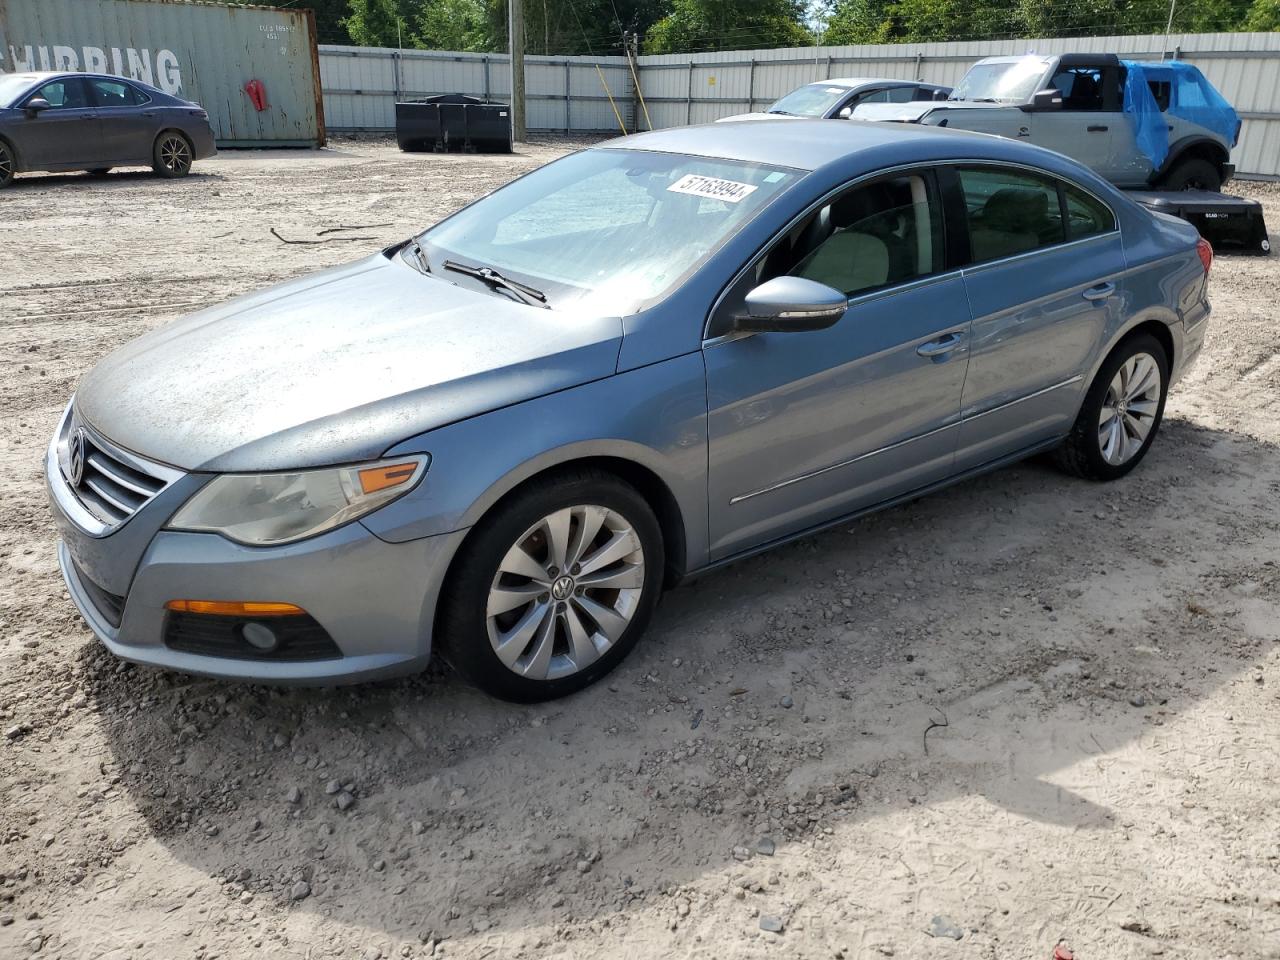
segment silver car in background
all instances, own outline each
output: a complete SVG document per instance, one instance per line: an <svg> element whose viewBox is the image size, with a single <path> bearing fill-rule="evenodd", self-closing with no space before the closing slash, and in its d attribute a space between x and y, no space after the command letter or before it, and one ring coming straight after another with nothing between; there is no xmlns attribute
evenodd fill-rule
<svg viewBox="0 0 1280 960"><path fill-rule="evenodd" d="M946 100L951 88L923 82L880 78L855 77L851 78L835 78L804 85L782 97L763 112L752 112L720 118L717 122L732 122L763 119L848 119L858 106L866 104L903 104L916 101Z"/></svg>
<svg viewBox="0 0 1280 960"><path fill-rule="evenodd" d="M419 670L438 648L462 674L496 696L531 702L577 691L615 667L644 631L664 586L786 541L1046 450L1077 476L1114 481L1141 462L1157 434L1168 389L1198 356L1207 326L1210 252L1189 224L1149 213L1085 168L1057 154L1002 139L911 125L794 121L781 139L772 121L665 130L614 141L550 163L385 252L208 309L125 345L84 376L47 450L46 477L62 540L58 554L71 596L100 640L119 657L165 668L265 682L344 682Z"/></svg>

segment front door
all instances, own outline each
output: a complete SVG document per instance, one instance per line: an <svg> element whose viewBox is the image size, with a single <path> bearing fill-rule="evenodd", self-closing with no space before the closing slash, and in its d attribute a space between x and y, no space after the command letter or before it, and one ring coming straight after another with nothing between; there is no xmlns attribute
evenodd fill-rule
<svg viewBox="0 0 1280 960"><path fill-rule="evenodd" d="M964 389L957 469L966 470L1024 450L1068 433L1087 387L1086 373L1123 300L1124 251L1113 213L1101 200L1056 178L993 164L958 169L958 179L969 229L972 265L964 268L964 287L973 312L970 362Z"/></svg>
<svg viewBox="0 0 1280 960"><path fill-rule="evenodd" d="M940 201L931 172L894 175L851 188L821 205L776 241L733 286L714 315L704 351L709 403L709 509L712 558L719 559L938 481L952 471L968 347L970 319L961 276L946 270ZM849 310L836 325L820 331L742 335L727 333L730 318L752 286L783 273L801 276L834 287L849 296Z"/></svg>
<svg viewBox="0 0 1280 960"><path fill-rule="evenodd" d="M26 99L44 98L51 106L33 116L27 115L17 129L17 143L24 167L36 170L95 166L101 159L101 140L97 113L84 80L78 77L69 77L47 82Z"/></svg>
<svg viewBox="0 0 1280 960"><path fill-rule="evenodd" d="M1037 145L1065 154L1088 166L1104 178L1113 179L1118 172L1114 146L1117 133L1123 134L1126 122L1119 97L1119 75L1117 67L1110 65L1074 65L1058 69L1049 82L1050 86L1061 91L1063 102L1062 109L1040 111L1030 114L1031 141Z"/></svg>

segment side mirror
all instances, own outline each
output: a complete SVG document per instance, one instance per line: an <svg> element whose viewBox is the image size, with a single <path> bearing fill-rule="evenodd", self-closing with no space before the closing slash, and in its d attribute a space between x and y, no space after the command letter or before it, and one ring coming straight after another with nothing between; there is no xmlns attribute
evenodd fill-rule
<svg viewBox="0 0 1280 960"><path fill-rule="evenodd" d="M853 106L844 106L838 113L838 118L846 119L852 116L853 112Z"/></svg>
<svg viewBox="0 0 1280 960"><path fill-rule="evenodd" d="M1059 110L1063 108L1063 97L1058 89L1048 89L1035 92L1029 103L1021 105L1024 111L1033 112Z"/></svg>
<svg viewBox="0 0 1280 960"><path fill-rule="evenodd" d="M41 112L50 109L51 105L48 100L42 97L36 97L26 102L24 109L30 117L35 117Z"/></svg>
<svg viewBox="0 0 1280 960"><path fill-rule="evenodd" d="M830 328L843 317L848 308L848 299L846 295L826 285L800 277L781 276L755 287L745 297L746 314L735 318L735 329L744 332L799 332Z"/></svg>

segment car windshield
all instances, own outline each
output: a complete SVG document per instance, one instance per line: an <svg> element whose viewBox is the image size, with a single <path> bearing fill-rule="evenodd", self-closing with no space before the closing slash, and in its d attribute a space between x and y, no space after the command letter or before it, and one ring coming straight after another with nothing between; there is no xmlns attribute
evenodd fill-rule
<svg viewBox="0 0 1280 960"><path fill-rule="evenodd" d="M1014 61L979 63L970 68L950 96L950 100L988 101L1015 103L1025 103L1037 88L1048 66L1048 61L1041 58L1025 58Z"/></svg>
<svg viewBox="0 0 1280 960"><path fill-rule="evenodd" d="M595 149L577 153L541 168L470 206L419 236L427 267L435 276L455 279L457 271L444 272L445 261L490 269L539 290L553 309L569 306L625 315L644 308L671 290L801 173L786 168L684 155L616 149Z"/></svg>
<svg viewBox="0 0 1280 960"><path fill-rule="evenodd" d="M821 117L851 92L848 88L817 83L801 87L778 100L769 109L769 113L783 113L797 116L812 117Z"/></svg>
<svg viewBox="0 0 1280 960"><path fill-rule="evenodd" d="M29 75L9 74L0 74L0 107L7 107L28 90L35 81L34 77Z"/></svg>

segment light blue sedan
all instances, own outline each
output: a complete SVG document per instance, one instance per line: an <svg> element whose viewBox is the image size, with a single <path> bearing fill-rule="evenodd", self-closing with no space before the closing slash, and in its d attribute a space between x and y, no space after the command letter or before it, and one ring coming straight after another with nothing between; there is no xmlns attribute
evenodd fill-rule
<svg viewBox="0 0 1280 960"><path fill-rule="evenodd" d="M1199 354L1207 326L1210 250L1188 223L1147 212L1083 167L1053 152L998 138L915 125L764 121L675 129L617 140L546 165L397 246L344 266L210 308L125 346L85 375L50 444L46 468L65 578L75 603L104 645L127 660L195 673L268 682L346 682L421 669L435 646L465 676L495 696L532 702L574 692L609 672L639 640L664 588L688 576L1046 450L1078 477L1117 480L1139 464L1157 435L1167 392Z"/></svg>

